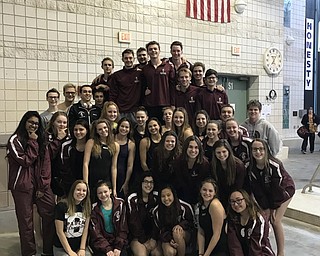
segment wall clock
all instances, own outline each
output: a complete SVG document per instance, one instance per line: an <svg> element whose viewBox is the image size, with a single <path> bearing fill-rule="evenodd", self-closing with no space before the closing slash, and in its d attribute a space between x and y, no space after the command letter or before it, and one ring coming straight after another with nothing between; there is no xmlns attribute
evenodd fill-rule
<svg viewBox="0 0 320 256"><path fill-rule="evenodd" d="M264 55L264 67L267 73L273 75L279 74L281 71L283 67L283 61L282 54L278 48L274 47L271 47L267 49Z"/></svg>

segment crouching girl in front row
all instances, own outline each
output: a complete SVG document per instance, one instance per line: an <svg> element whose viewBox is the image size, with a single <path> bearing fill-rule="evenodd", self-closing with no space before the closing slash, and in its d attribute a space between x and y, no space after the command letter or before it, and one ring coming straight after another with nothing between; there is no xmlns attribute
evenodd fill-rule
<svg viewBox="0 0 320 256"><path fill-rule="evenodd" d="M186 252L186 244L190 241L191 235L194 230L194 214L191 205L181 200L179 200L175 191L170 185L165 185L160 191L160 200L159 205L154 208L153 213L154 220L155 226L153 234L153 238L156 239L158 233L161 244L164 256L172 256L176 255L181 256L185 256Z"/></svg>
<svg viewBox="0 0 320 256"><path fill-rule="evenodd" d="M68 197L57 204L55 208L55 219L56 233L53 250L55 256L65 256L69 255L74 256L81 256L90 255L89 251L86 249L86 245L91 209L90 197L87 183L82 180L76 180L71 187Z"/></svg>
<svg viewBox="0 0 320 256"><path fill-rule="evenodd" d="M96 190L98 201L93 208L91 216L90 231L90 244L95 256L126 256L127 235L128 229L126 215L126 208L123 199L112 196L112 187L110 181L99 181L96 186Z"/></svg>
<svg viewBox="0 0 320 256"><path fill-rule="evenodd" d="M257 204L253 198L252 199L244 189L240 189L231 193L229 201L230 205L229 211L228 232L228 241L230 256L245 256L243 255L252 256L257 256L261 255L268 256L274 256L269 239L269 221L267 217Z"/></svg>

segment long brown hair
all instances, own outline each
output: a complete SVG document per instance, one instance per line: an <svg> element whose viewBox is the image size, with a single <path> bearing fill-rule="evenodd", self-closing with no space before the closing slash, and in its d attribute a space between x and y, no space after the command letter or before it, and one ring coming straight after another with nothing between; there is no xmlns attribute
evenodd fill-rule
<svg viewBox="0 0 320 256"><path fill-rule="evenodd" d="M83 206L83 213L86 218L90 217L91 211L90 193L88 184L83 180L76 180L72 185L70 189L67 199L62 200L67 203L68 209L67 211L70 216L71 216L75 215L76 209L76 203L74 197L74 192L78 184L85 184L87 189L86 197L81 201L81 205Z"/></svg>
<svg viewBox="0 0 320 256"><path fill-rule="evenodd" d="M90 135L91 139L93 139L94 143L92 148L92 152L93 156L97 158L101 157L101 149L102 143L101 143L99 134L98 134L96 129L97 125L101 123L105 123L107 125L108 129L108 134L106 144L108 147L112 155L113 153L114 155L115 149L114 137L112 133L112 129L110 123L105 119L97 119L99 120L95 120L92 124Z"/></svg>
<svg viewBox="0 0 320 256"><path fill-rule="evenodd" d="M257 162L256 164L256 160L253 156L253 153L252 146L254 142L261 142L263 145L265 151L264 164L264 171L267 172L268 172L269 168L269 164L270 160L280 164L281 162L280 160L274 157L271 153L268 143L264 140L259 138L254 138L251 144L251 153L250 160L249 171L251 172L254 167L255 169Z"/></svg>
<svg viewBox="0 0 320 256"><path fill-rule="evenodd" d="M237 192L241 193L245 201L248 211L250 218L251 219L255 220L257 217L257 213L262 211L261 209L253 198L251 198L247 192L243 189L237 189L239 190L235 190L229 195L231 196L232 193ZM232 208L230 203L228 207L228 212L229 216L233 219L240 215L239 213L236 213ZM230 197L228 198L230 199Z"/></svg>
<svg viewBox="0 0 320 256"><path fill-rule="evenodd" d="M191 128L191 126L189 124L189 120L187 111L182 107L177 107L174 111L172 117L172 130L175 131L179 139L179 141L183 142L184 140L184 133L186 129ZM183 114L184 118L184 122L181 128L179 128L175 125L174 120L174 116L176 112L181 112Z"/></svg>
<svg viewBox="0 0 320 256"><path fill-rule="evenodd" d="M65 116L67 120L67 129L68 127L68 118L66 113L62 111L58 111L54 113L51 118L46 129L46 133L47 131L48 133L53 135L54 138L57 138L58 134L58 132L56 128L54 127L54 123L59 116ZM67 134L69 133L67 132L66 132Z"/></svg>
<svg viewBox="0 0 320 256"><path fill-rule="evenodd" d="M191 141L195 141L198 147L199 153L197 157L196 158L196 163L201 164L203 163L204 157L204 151L200 140L197 136L193 135L191 136L190 136L183 142L182 149L181 157L184 161L188 162L189 157L188 156L187 152L189 145Z"/></svg>
<svg viewBox="0 0 320 256"><path fill-rule="evenodd" d="M222 147L226 148L229 154L229 155L226 161L227 165L226 171L227 177L227 184L230 186L234 184L235 183L236 175L236 158L234 157L232 149L230 145L226 139L221 139L217 141L216 141L213 146L212 167L212 175L216 182L218 182L219 178L217 174L217 170L218 168L222 168L220 161L221 160L218 160L215 154L215 150L220 147Z"/></svg>
<svg viewBox="0 0 320 256"><path fill-rule="evenodd" d="M160 172L164 172L164 167L167 167L169 163L172 163L179 156L181 152L181 148L179 143L178 138L175 132L170 130L171 131L166 131L162 136L161 140L154 152L155 158L156 156L159 160L158 161L159 165L158 167ZM164 146L166 138L169 136L173 136L175 139L175 146L172 151L167 151Z"/></svg>

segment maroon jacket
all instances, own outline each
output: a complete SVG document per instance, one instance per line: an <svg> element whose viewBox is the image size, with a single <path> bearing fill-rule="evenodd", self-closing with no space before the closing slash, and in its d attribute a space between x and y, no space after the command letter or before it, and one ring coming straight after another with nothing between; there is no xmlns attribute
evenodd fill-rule
<svg viewBox="0 0 320 256"><path fill-rule="evenodd" d="M175 160L173 168L174 170L174 177L173 182L179 198L180 198L188 203L195 205L198 201L199 193L199 189L203 180L211 176L210 169L210 165L207 159L204 157L201 164L197 162L194 163L193 168L189 170L187 161L180 157Z"/></svg>
<svg viewBox="0 0 320 256"><path fill-rule="evenodd" d="M202 90L200 90L198 97L196 101L196 109L199 110L206 110L212 120L219 120L220 118L221 106L228 103L228 97L225 91L220 91L216 89L212 91L206 88Z"/></svg>
<svg viewBox="0 0 320 256"><path fill-rule="evenodd" d="M269 209L267 208L275 209L279 208L282 204L293 196L295 192L295 186L294 182L292 178L284 168L283 164L279 160L279 162L269 159L269 168L266 172L262 172L254 166L250 169L248 173L249 177L250 188L255 198L262 209Z"/></svg>
<svg viewBox="0 0 320 256"><path fill-rule="evenodd" d="M120 113L125 113L134 112L140 104L141 92L141 76L142 70L136 67L130 68L128 69L124 67L123 69L113 73L109 82L110 86L110 100L114 102L118 105Z"/></svg>
<svg viewBox="0 0 320 256"><path fill-rule="evenodd" d="M191 85L187 88L186 92L182 92L179 88L180 87L176 87L174 101L174 106L177 107L181 107L185 108L188 114L189 122L189 123L193 123L194 117L196 110L196 100L198 95L201 90L202 92L202 88Z"/></svg>
<svg viewBox="0 0 320 256"><path fill-rule="evenodd" d="M154 191L149 194L148 203L146 204L138 197L137 193L133 193L127 197L128 220L128 225L130 234L132 239L137 239L140 243L144 243L151 238L153 222L152 215L152 211L157 204L158 192Z"/></svg>
<svg viewBox="0 0 320 256"><path fill-rule="evenodd" d="M150 61L147 65L143 67L142 72L142 78L143 93L142 91L143 99L143 105L147 107L172 106L174 102L175 80L175 71L173 65L167 60L163 60L161 64L156 68L152 65ZM151 92L149 95L145 95L145 90L148 88Z"/></svg>
<svg viewBox="0 0 320 256"><path fill-rule="evenodd" d="M239 216L235 217L228 221L228 229L227 233L228 241L229 252L230 256L274 256L269 239L269 221L265 215L258 213L256 220L249 219L248 223L244 226L242 226L238 217ZM243 249L241 241L246 244L248 249L249 249L248 253L243 251ZM242 238L244 234L247 239Z"/></svg>
<svg viewBox="0 0 320 256"><path fill-rule="evenodd" d="M34 188L37 190L44 192L46 190L50 188L51 176L51 165L50 156L48 148L46 148L43 161L40 161L39 152L39 148L37 140L31 139L28 140L26 148L24 149L19 139L17 134L13 134L10 138L7 145L7 156L9 167L9 175L8 188L9 190L28 191Z"/></svg>
<svg viewBox="0 0 320 256"><path fill-rule="evenodd" d="M112 197L113 203L112 213L112 217L114 228L114 233L112 234L106 232L105 229L104 218L100 206L102 204L95 204L91 214L91 218L89 227L90 235L90 245L93 250L97 252L101 252L106 253L112 250L117 249L122 251L128 243L127 236L128 232L126 210L125 204L123 199L119 198Z"/></svg>

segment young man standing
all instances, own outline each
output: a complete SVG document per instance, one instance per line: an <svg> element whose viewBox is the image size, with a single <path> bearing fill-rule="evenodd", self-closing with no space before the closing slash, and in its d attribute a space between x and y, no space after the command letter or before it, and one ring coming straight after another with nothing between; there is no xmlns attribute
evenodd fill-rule
<svg viewBox="0 0 320 256"><path fill-rule="evenodd" d="M65 98L64 102L63 102L58 105L58 109L65 112L69 112L68 111L70 107L74 102L75 97L76 93L76 87L75 85L71 83L68 83L63 86L63 94Z"/></svg>
<svg viewBox="0 0 320 256"><path fill-rule="evenodd" d="M196 101L200 88L195 86L191 84L191 75L192 77L191 71L187 68L180 68L177 73L178 85L176 86L174 106L177 107L181 107L185 108L188 114L189 122L193 122L194 118L194 115L196 111Z"/></svg>
<svg viewBox="0 0 320 256"><path fill-rule="evenodd" d="M92 94L92 90L90 85L82 85L80 88L80 101L77 103L73 104L70 108L68 115L69 123L69 131L73 131L75 124L78 119L84 119L89 123L87 124L91 125L91 123L99 118L101 114L101 109L91 103Z"/></svg>
<svg viewBox="0 0 320 256"><path fill-rule="evenodd" d="M148 57L146 48L142 47L140 47L137 51L137 59L139 63L138 66L138 68L142 69L146 64L147 66L148 61Z"/></svg>
<svg viewBox="0 0 320 256"><path fill-rule="evenodd" d="M175 82L175 71L172 63L166 60L167 59L161 60L160 57L160 47L159 43L155 41L150 41L146 46L148 54L150 58L149 63L142 69L142 78L141 76L143 92L142 90L143 100L143 104L146 108L149 114L149 116L156 117L160 120L162 120L162 108L168 106L173 106L174 102Z"/></svg>
<svg viewBox="0 0 320 256"><path fill-rule="evenodd" d="M132 122L135 122L134 113L140 104L141 92L141 82L140 84L141 74L142 70L134 65L134 53L132 49L127 49L122 52L122 60L124 64L123 69L118 71L113 74L110 80L110 100L115 102L118 105L120 114L123 116L127 116Z"/></svg>
<svg viewBox="0 0 320 256"><path fill-rule="evenodd" d="M205 65L203 63L199 62L195 62L192 69L192 82L195 86L200 87L205 87L204 80L203 76L205 71Z"/></svg>
<svg viewBox="0 0 320 256"><path fill-rule="evenodd" d="M169 59L170 62L173 63L176 72L177 72L179 68L185 67L191 70L192 68L192 64L183 57L183 48L182 43L178 41L173 41L170 47L170 52L172 56Z"/></svg>
<svg viewBox="0 0 320 256"><path fill-rule="evenodd" d="M58 90L54 88L51 89L46 92L46 99L48 103L49 106L48 109L40 114L41 120L44 128L46 128L53 114L59 110L58 107L58 105L60 94Z"/></svg>
<svg viewBox="0 0 320 256"><path fill-rule="evenodd" d="M222 122L223 129L220 131L219 138L223 139L227 139L228 137L224 128L225 128L225 124L228 119L234 117L234 111L235 113L233 106L229 104L224 104L226 105L222 105L221 110L220 119ZM239 125L239 129L243 137L249 137L249 135L247 129L241 125Z"/></svg>
<svg viewBox="0 0 320 256"><path fill-rule="evenodd" d="M108 83L111 76L113 72L114 66L114 61L109 57L107 57L103 59L101 63L101 68L103 69L104 73L98 76L92 81L91 88L94 89L103 88L105 92L104 91L105 100L109 100L109 88Z"/></svg>
<svg viewBox="0 0 320 256"><path fill-rule="evenodd" d="M223 90L224 91L219 90L217 85L218 79L218 75L216 71L212 69L208 69L205 74L205 79L204 79L206 87L206 88L202 89L199 93L196 105L197 105L197 110L202 110L200 109L206 110L212 120L216 120L220 119L221 106L228 103L228 97L225 91Z"/></svg>
<svg viewBox="0 0 320 256"><path fill-rule="evenodd" d="M248 117L242 125L248 130L249 135L252 139L256 138L260 138L265 140L268 144L270 148L272 156L275 156L280 151L281 145L281 140L278 132L272 124L263 118L261 116L262 104L257 100L250 100L247 105Z"/></svg>

